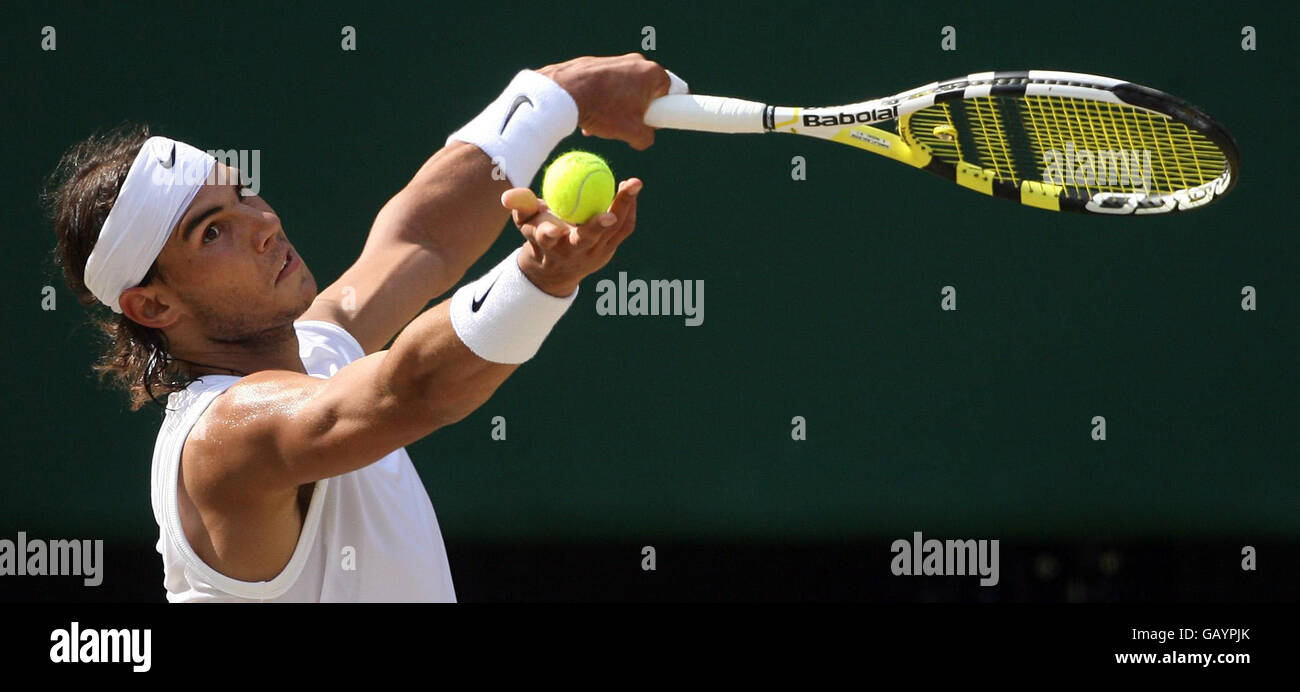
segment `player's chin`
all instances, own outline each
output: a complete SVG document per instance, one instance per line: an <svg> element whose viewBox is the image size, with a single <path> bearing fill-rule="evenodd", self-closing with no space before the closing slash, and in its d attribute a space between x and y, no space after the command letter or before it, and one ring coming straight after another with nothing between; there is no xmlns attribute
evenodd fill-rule
<svg viewBox="0 0 1300 692"><path fill-rule="evenodd" d="M288 277L289 281L282 281L275 287L280 290L276 292L283 296L293 296L289 299L296 305L301 304L304 310L314 301L318 291L314 276L304 267L298 272L299 276Z"/></svg>
<svg viewBox="0 0 1300 692"><path fill-rule="evenodd" d="M306 301L308 305L315 299L318 291L317 284L312 274L304 268L303 275L298 293L299 298Z"/></svg>

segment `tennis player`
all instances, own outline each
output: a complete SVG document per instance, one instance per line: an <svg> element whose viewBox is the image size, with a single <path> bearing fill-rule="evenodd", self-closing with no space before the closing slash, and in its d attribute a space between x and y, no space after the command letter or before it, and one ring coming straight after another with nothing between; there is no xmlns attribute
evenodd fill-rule
<svg viewBox="0 0 1300 692"><path fill-rule="evenodd" d="M577 227L560 222L527 188L554 146L580 126L584 134L622 140L641 151L654 142L642 116L652 99L686 86L655 63L631 54L605 58L585 57L518 74L494 102L453 135L379 212L357 261L322 292L269 204L241 190L238 173L197 148L131 126L88 139L66 152L46 191L57 235L57 255L69 285L85 305L103 303L107 349L95 369L129 392L133 411L165 394L165 416L153 451L151 496L169 601L455 601L453 582L435 511L404 446L462 419L482 405L517 367L531 358L575 298L581 279L605 266L634 228L639 179L622 180L610 210ZM450 290L490 247L511 215L524 241L488 273L426 311L427 303Z"/></svg>

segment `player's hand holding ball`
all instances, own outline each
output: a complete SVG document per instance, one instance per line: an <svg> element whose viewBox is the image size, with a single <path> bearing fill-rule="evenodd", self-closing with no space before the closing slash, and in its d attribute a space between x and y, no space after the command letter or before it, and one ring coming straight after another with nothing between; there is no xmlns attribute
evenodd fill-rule
<svg viewBox="0 0 1300 692"><path fill-rule="evenodd" d="M604 267L613 256L618 247L634 230L636 217L636 197L644 183L632 177L615 185L613 174L601 158L584 152L572 152L557 159L547 170L543 183L543 202L528 188L513 188L502 195L502 205L509 211L528 244L519 255L520 270L539 288L549 294L561 297L571 295L582 279Z"/></svg>

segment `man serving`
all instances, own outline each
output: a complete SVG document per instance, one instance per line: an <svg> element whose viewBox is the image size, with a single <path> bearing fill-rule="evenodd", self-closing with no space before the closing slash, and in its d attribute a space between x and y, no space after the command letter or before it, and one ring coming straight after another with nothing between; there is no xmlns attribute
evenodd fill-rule
<svg viewBox="0 0 1300 692"><path fill-rule="evenodd" d="M518 74L492 104L457 132L379 212L357 262L322 292L271 208L260 197L242 194L238 172L194 147L134 128L87 140L69 150L56 171L49 193L64 276L84 304L103 303L113 314L99 321L109 347L95 368L130 392L133 408L167 393L166 412L153 455L151 496L169 601L455 601L454 588L436 513L404 447L476 410L519 365L531 358L573 301L581 280L606 264L635 227L638 179L623 180L609 210L576 227L559 220L526 188L555 145L575 129L646 149L655 135L642 121L650 101L686 85L653 62L631 54L612 58L581 58ZM427 304L453 287L492 244L510 215L525 241L487 274L426 311Z"/></svg>

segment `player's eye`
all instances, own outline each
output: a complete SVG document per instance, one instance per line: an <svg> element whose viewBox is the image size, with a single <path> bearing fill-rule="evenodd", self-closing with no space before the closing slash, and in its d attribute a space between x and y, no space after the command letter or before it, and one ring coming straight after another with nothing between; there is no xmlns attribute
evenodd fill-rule
<svg viewBox="0 0 1300 692"><path fill-rule="evenodd" d="M204 232L202 240L204 244L206 244L216 239L220 233L220 227L214 224L207 227Z"/></svg>

